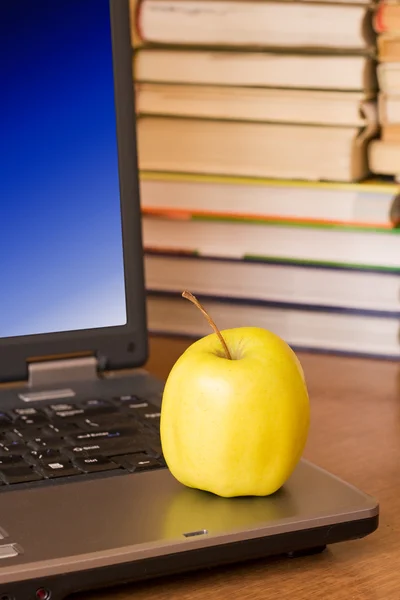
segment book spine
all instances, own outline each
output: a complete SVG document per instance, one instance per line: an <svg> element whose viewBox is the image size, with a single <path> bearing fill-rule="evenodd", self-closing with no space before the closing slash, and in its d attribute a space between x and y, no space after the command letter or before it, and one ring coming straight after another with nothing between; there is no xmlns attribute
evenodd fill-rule
<svg viewBox="0 0 400 600"><path fill-rule="evenodd" d="M182 250L169 249L163 250L158 248L154 248L145 247L144 252L145 256L152 256L172 258L177 261L189 259L193 261L225 263L244 263L279 266L283 268L288 267L292 268L295 267L300 270L337 271L359 273L365 273L378 274L383 276L396 274L400 276L400 269L395 267L382 268L370 266L371 267L347 264L320 263L320 262L272 258L265 258L245 256L240 258L225 256L204 256L194 252Z"/></svg>
<svg viewBox="0 0 400 600"><path fill-rule="evenodd" d="M383 3L381 1L377 7L375 12L373 16L373 27L376 33L384 33L386 30L384 18L385 7Z"/></svg>
<svg viewBox="0 0 400 600"><path fill-rule="evenodd" d="M290 188L313 189L343 191L356 191L357 193L374 194L387 194L391 196L400 192L399 184L389 181L382 181L378 178L370 179L360 182L310 181L305 180L271 179L259 177L231 176L204 174L198 174L143 170L139 172L141 181L175 182L204 183L225 184L242 185L258 187Z"/></svg>
<svg viewBox="0 0 400 600"><path fill-rule="evenodd" d="M397 124L383 124L381 128L381 138L384 142L395 143L397 144L400 143L400 124L396 123Z"/></svg>
<svg viewBox="0 0 400 600"><path fill-rule="evenodd" d="M400 311L363 308L356 308L344 306L335 306L324 304L307 304L300 302L294 302L263 300L259 299L217 295L198 292L195 291L197 296L201 301L240 306L249 306L273 309L280 309L300 311L304 313L316 313L333 314L356 315L368 317L376 317L384 319L396 319L400 318ZM161 290L154 288L146 288L146 295L149 297L166 298L175 298L180 297L180 291Z"/></svg>
<svg viewBox="0 0 400 600"><path fill-rule="evenodd" d="M355 228L376 230L392 228L392 224L389 220L389 216L387 222L371 222L359 220L343 220L323 218L301 218L293 216L285 216L279 215L226 212L194 210L175 208L165 208L146 206L142 206L142 213L143 215L176 220L213 220L247 222L257 222L265 224L299 225L320 226L334 226L348 228Z"/></svg>
<svg viewBox="0 0 400 600"><path fill-rule="evenodd" d="M141 16L144 0L131 0L131 8L132 6L131 15L131 24L133 44L136 48L144 44L145 42L141 23L142 21Z"/></svg>
<svg viewBox="0 0 400 600"><path fill-rule="evenodd" d="M382 62L398 62L400 59L400 36L399 38L391 34L385 33L378 36L377 41L378 59Z"/></svg>
<svg viewBox="0 0 400 600"><path fill-rule="evenodd" d="M317 355L340 356L352 358L371 359L391 362L399 360L399 355L395 355L383 352L381 353L365 352L359 351L360 352L337 349L333 349L325 347L319 347L307 345L307 343L301 344L293 344L289 344L293 351L298 352L304 352ZM201 338L202 336L194 332L178 333L167 328L161 330L153 327L150 322L149 329L150 334L155 337L162 337L167 336L179 339L196 340Z"/></svg>
<svg viewBox="0 0 400 600"><path fill-rule="evenodd" d="M388 32L393 33L400 33L400 7L395 3L391 3L386 0L381 0L377 6L372 21L374 31L379 34Z"/></svg>

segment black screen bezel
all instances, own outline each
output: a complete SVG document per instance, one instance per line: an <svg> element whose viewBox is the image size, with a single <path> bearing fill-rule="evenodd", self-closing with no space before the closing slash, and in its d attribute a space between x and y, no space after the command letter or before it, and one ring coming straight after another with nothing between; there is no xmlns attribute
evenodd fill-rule
<svg viewBox="0 0 400 600"><path fill-rule="evenodd" d="M101 369L118 369L142 366L147 359L148 349L141 221L134 93L132 65L133 53L130 28L130 11L129 0L109 0L113 48L113 62L118 148L120 189L127 317L127 325L119 326L13 337L0 338L0 382L25 380L28 375L28 363L41 357L70 356L88 354L97 356Z"/></svg>

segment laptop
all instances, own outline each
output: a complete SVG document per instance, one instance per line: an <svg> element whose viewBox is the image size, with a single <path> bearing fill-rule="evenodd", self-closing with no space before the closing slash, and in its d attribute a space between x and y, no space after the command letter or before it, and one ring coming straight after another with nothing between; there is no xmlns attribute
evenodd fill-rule
<svg viewBox="0 0 400 600"><path fill-rule="evenodd" d="M163 459L159 428L163 384L143 370L148 354L144 283L128 0L3 0L0 4L0 278L0 600L60 600L72 593L204 567L275 555L319 551L328 544L366 536L378 527L378 505L376 500L303 459L286 485L272 497L226 499L182 486L172 477Z"/></svg>

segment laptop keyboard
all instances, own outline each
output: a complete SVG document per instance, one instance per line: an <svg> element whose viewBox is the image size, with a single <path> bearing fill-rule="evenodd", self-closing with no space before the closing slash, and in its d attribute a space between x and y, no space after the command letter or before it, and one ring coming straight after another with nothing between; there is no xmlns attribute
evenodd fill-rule
<svg viewBox="0 0 400 600"><path fill-rule="evenodd" d="M138 396L122 396L111 400L99 399L89 399L75 403L56 402L45 407L36 408L31 406L0 413L0 488L23 483L30 483L75 476L83 477L93 473L118 472L141 472L166 467L162 455L159 431L160 409Z"/></svg>

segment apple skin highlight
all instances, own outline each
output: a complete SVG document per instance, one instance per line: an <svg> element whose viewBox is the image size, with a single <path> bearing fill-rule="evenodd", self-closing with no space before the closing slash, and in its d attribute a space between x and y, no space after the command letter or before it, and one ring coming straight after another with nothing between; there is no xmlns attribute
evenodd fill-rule
<svg viewBox="0 0 400 600"><path fill-rule="evenodd" d="M164 456L172 475L185 486L202 490L224 497L247 496L267 496L279 490L291 475L302 455L308 436L310 417L309 397L303 371L296 355L283 340L271 332L257 327L242 327L211 334L195 342L185 351L172 368L165 385L161 410L161 439ZM232 359L227 358L220 339L221 334L229 350Z"/></svg>

